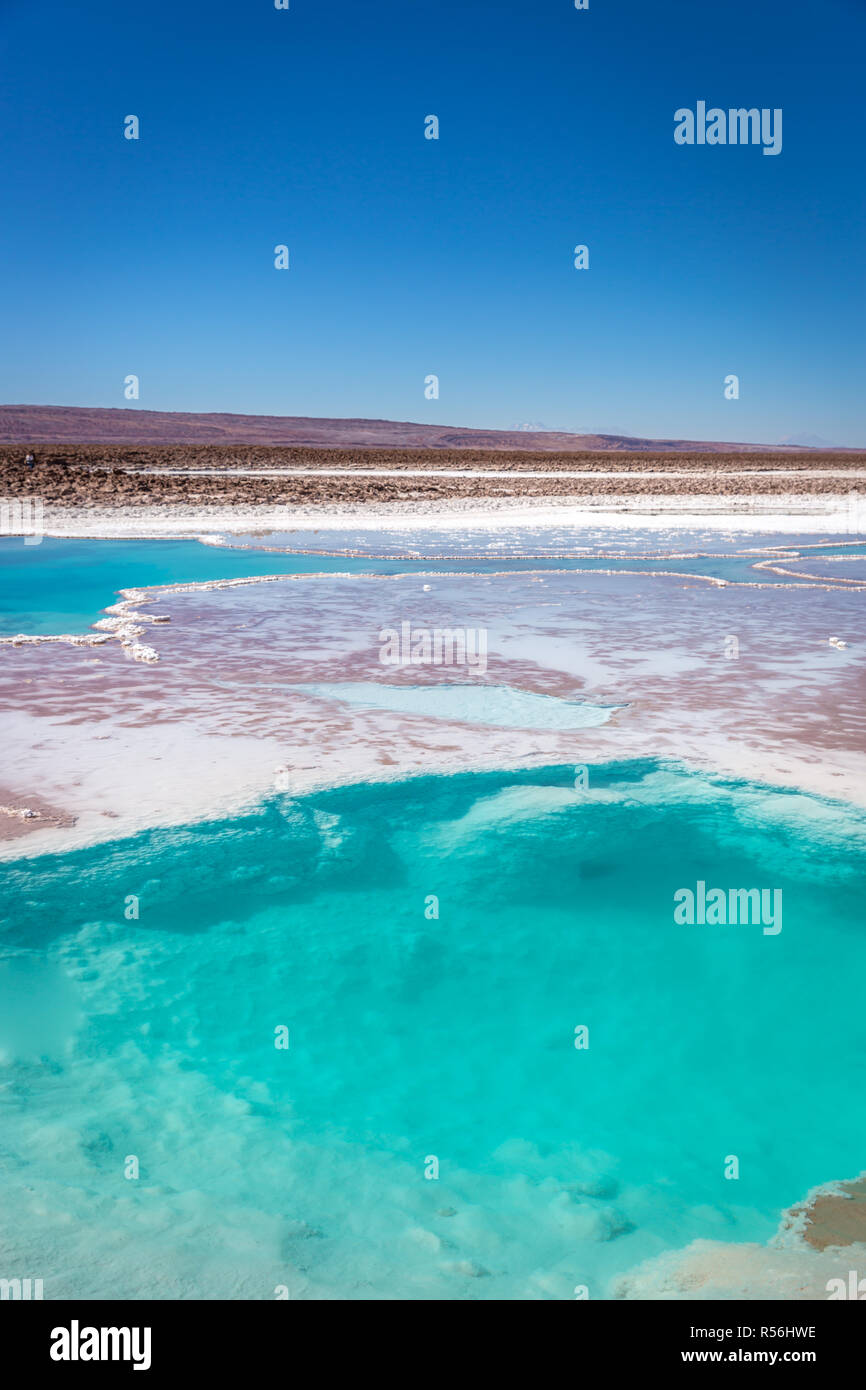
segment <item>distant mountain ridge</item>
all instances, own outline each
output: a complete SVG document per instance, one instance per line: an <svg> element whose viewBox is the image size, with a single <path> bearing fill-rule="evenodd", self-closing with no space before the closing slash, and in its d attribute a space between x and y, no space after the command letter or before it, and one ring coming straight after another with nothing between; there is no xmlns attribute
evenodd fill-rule
<svg viewBox="0 0 866 1390"><path fill-rule="evenodd" d="M779 442L779 447L804 447L810 449L832 450L838 447L832 442L820 436L808 433L802 433L784 437Z"/></svg>
<svg viewBox="0 0 866 1390"><path fill-rule="evenodd" d="M381 420L150 411L141 409L27 405L0 405L0 443L30 445L116 444L126 446L169 445L247 445L326 448L465 449L554 452L602 451L777 452L779 445L630 437L625 435L573 434L555 431L495 430Z"/></svg>

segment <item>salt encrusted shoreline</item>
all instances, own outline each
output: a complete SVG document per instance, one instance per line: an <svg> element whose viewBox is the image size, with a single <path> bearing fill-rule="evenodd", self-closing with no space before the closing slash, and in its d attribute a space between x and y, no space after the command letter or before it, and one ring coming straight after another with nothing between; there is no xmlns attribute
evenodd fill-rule
<svg viewBox="0 0 866 1390"><path fill-rule="evenodd" d="M393 582L408 578L440 578L440 572L423 570L389 575L359 574L332 571L300 574L244 576L229 579L166 584L119 590L121 601L101 611L114 616L99 619L91 626L101 631L91 634L18 634L0 637L0 646L18 647L60 643L81 647L98 646L116 639L134 660L156 663L160 658L156 649L138 641L147 629L140 624L162 624L170 622L169 616L142 613L135 608L135 604L171 595L199 591L204 592L265 583L344 579ZM854 591L866 590L866 580L832 580L800 573L801 582L797 585L727 580L719 577L674 570L612 569L592 568L591 574L611 577L619 575L652 578L678 578L719 588L733 587L761 589L811 589L836 590L840 584L853 587ZM537 570L524 569L517 571L505 569L485 572L486 578L509 577L518 574L526 577L573 573L577 571L548 566ZM471 577L475 571L449 571L448 578ZM774 568L768 561L755 563L754 568ZM798 572L773 569L775 573L794 575ZM694 558L703 558L704 552L696 552Z"/></svg>
<svg viewBox="0 0 866 1390"><path fill-rule="evenodd" d="M265 582L344 577L362 579L376 578L401 579L402 575L368 576L324 572L299 575L262 575L182 584L172 583L120 590L121 601L102 610L107 616L94 621L94 634L57 634L35 635L22 633L0 638L0 646L20 646L59 643L82 647L97 646L116 639L134 660L157 662L160 656L155 648L138 640L146 631L144 624L157 624L170 621L163 615L149 615L137 611L134 606L151 598L198 590L204 591ZM398 514L355 512L316 510L313 515L318 529L335 530L349 526L371 530L417 528L429 523L460 525L495 528L502 524L504 507L493 512L432 512L428 503L419 514L401 507ZM755 546L756 558L763 550L767 558L754 560L753 568L806 581L796 585L725 579L674 570L595 569L593 573L606 575L627 574L681 578L722 588L734 583L742 587L785 587L833 589L842 586L857 589L866 588L866 580L820 576L781 567L779 546L763 547ZM139 517L118 519L117 514L108 510L96 521L74 520L71 512L65 524L55 519L45 527L45 534L59 538L144 539L153 538L150 521L139 531ZM238 530L240 518L233 512L234 525L217 530L198 531L205 525L205 518L198 516L194 528L187 530L187 520L178 514L163 519L165 527L181 527L176 536L194 539L216 548L233 548L231 533L247 535L247 529ZM787 530L789 534L815 534L826 531L827 527L800 528L799 518L787 517L788 522L798 521L796 529L777 526L778 518L773 518L773 526L766 523L759 530ZM654 558L676 559L729 557L708 551L691 551L677 554L658 553ZM721 531L757 528L743 528L738 517L726 516L713 519L713 526ZM641 515L641 527L650 530L668 529L659 514ZM266 553L292 553L291 546L246 545L237 548L261 550ZM422 556L431 563L438 559L492 559L490 554L478 556L466 554L460 556ZM524 569L520 572L526 575L564 573L549 565L536 571ZM377 559L360 551L329 552L304 550L305 554L349 554ZM532 508L532 526L544 525L540 508ZM501 554L506 569L488 572L489 577L507 576L507 554ZM595 551L595 558L618 559L616 555ZM256 528L272 529L268 520L256 520ZM280 523L284 531L289 521L301 519L301 512ZM585 525L586 519L572 521L570 517L565 524ZM253 524L252 518L243 518L243 529ZM678 525L685 527L685 519L677 514ZM508 519L511 524L519 524L510 513ZM560 512L556 518L557 525L563 524ZM131 521L134 532L124 529ZM571 558L582 558L577 550ZM425 572L412 571L416 576Z"/></svg>
<svg viewBox="0 0 866 1390"><path fill-rule="evenodd" d="M582 496L546 496L541 500L498 498L375 504L284 506L237 505L223 508L175 504L124 509L119 507L62 507L55 503L47 503L44 510L45 535L103 538L189 536L256 529L284 531L314 524L317 529L406 529L447 525L497 528L503 524L532 526L555 525L657 529L681 528L749 532L866 534L866 497L851 492L819 495L787 494L759 496L667 495L613 496L607 493Z"/></svg>
<svg viewBox="0 0 866 1390"><path fill-rule="evenodd" d="M98 839L133 833L145 825L149 807L160 805L159 824L191 822L251 810L272 785L273 767L285 761L285 742L274 714L275 697L258 700L258 737L241 740L223 718L213 725L214 738L203 742L195 722L161 721L159 702L146 717L147 729L112 719L110 744L91 740L107 737L90 732L96 709L79 718L52 752L58 726L34 705L20 701L29 667L20 665L7 688L21 726L15 741L22 747L46 747L45 753L30 752L14 774L3 800L15 805L30 804L35 786L49 787L53 804L79 819L74 834L30 823L27 848L30 853L60 851ZM845 714L850 728L842 742L813 741L823 722L794 753L779 739L789 732L790 720L760 719L754 738L744 741L730 728L707 719L701 704L670 727L669 700L676 697L664 683L648 706L645 667L638 689L643 716L634 708L625 724L613 722L607 736L594 732L592 757L598 762L654 755L694 769L750 779L770 787L804 791L834 802L861 805L866 796L860 726ZM293 790L297 795L345 782L390 780L426 772L446 775L471 765L477 770L529 767L570 757L555 739L513 731L508 738L480 738L477 727L439 720L425 730L423 759L402 720L383 716L366 721L357 710L351 717L353 730L368 729L362 741L338 739L326 768L310 755L307 736L292 738ZM154 624L155 647L140 642L144 628L132 619L153 620L144 605L216 590L242 594L262 585L264 609L283 612L282 604L269 598L275 584L301 584L305 608L318 604L318 584L342 583L357 591L354 607L373 614L388 590L409 602L425 574L410 575L272 575L128 589L113 609L111 630L66 639L73 649L120 641L126 656L166 673L151 696L143 686L139 699L161 700L184 674L173 675L180 653L190 650L182 638L188 619L183 602L173 607L173 625ZM525 669L525 659L500 654L499 682L573 697L630 702L636 693L628 681L629 646L612 662L604 634L600 636L610 669L600 691L583 695L583 677L557 674L558 667ZM706 576L649 573L650 590L657 587L674 651L694 642L693 600L675 600L685 590L735 595L754 592L751 585L727 584ZM503 584L579 580L583 592L598 591L606 571L553 571L498 574ZM211 607L206 619L211 633L196 642L207 686L219 686L221 666L208 662L200 644L226 639L234 626L230 612ZM850 708L859 662L855 649L842 655L842 664L827 671L835 684L828 688L827 707L831 712L841 699ZM114 784L113 757L105 758L109 746L135 774L135 800ZM330 727L334 707L309 697L304 705L304 725ZM56 701L62 696L64 665L40 669L41 691ZM169 800L157 793L160 767L188 768ZM110 709L122 668L112 669L109 655L103 676L107 683L101 717ZM674 585L669 598L680 605L686 627L673 636L665 585ZM41 647L62 639L37 637L3 639L6 645ZM206 771L209 746L219 750L220 770L214 781ZM648 577L631 572L619 572L625 589ZM489 584L489 576L465 575L467 585ZM752 651L756 635L762 647L760 621L752 615ZM752 705L763 686L749 677ZM765 591L793 593L798 586L770 586ZM821 587L830 598L852 593ZM399 752L385 759L381 749L393 745ZM726 632L730 621L722 609L718 615ZM443 586L462 577L438 576ZM347 665L337 679L354 678ZM832 630L849 631L834 619ZM250 634L255 652L262 640ZM186 688L182 699L196 698ZM158 641L161 626L168 640Z"/></svg>
<svg viewBox="0 0 866 1390"><path fill-rule="evenodd" d="M88 634L18 635L0 638L0 647L38 647L51 644L65 644L74 648L98 648L117 641L129 659L149 665L156 665L160 660L159 626L170 621L168 614L145 611L149 606L176 595L246 588L253 585L294 584L314 584L348 578L353 584L394 587L435 575L432 569L392 575L355 575L328 572L282 575L257 575L204 581L133 587L121 590L119 601L107 608ZM755 571L767 570L780 576L765 583L758 579L730 581L710 575L700 575L675 569L675 556L667 552L673 566L665 571L619 569L612 554L610 568L581 572L587 577L621 576L624 582L647 577L653 584L680 581L690 586L719 590L778 590L819 589L825 592L858 592L866 583L814 575L801 584L785 583L785 570L778 562L785 559L778 542L749 548ZM780 759L777 751L774 756L760 758L754 765L754 775L767 784L785 786L798 785L797 776L806 776L804 784L811 793L835 799L856 799L856 776L852 784L852 768L846 767L843 776L838 769L845 766L837 760L821 773L822 761L810 772L802 766L804 759ZM496 577L504 580L519 575L528 582L539 582L570 573L554 565L540 569L508 570L508 555L500 552L493 558L489 553L482 558L498 560L502 568L485 572L485 579ZM462 509L457 517L450 509L448 520L458 528L483 524L499 527L506 521L514 526L514 508L497 507L493 512ZM741 760L731 758L731 748L715 747L715 739L704 736L705 756L704 765L716 765L723 774L742 775ZM233 526L205 534L192 530L197 539L218 546L233 544L232 531L247 535L250 520L234 515ZM382 776L382 768L371 769L368 758L349 769L341 768L335 775L334 781L341 782L357 777ZM406 527L417 530L422 522L433 524L437 516L427 506L420 511L403 514ZM341 511L330 516L329 525L323 526L322 512L316 511L317 528L326 531L347 526L347 514ZM380 528L386 520L382 513L363 512L364 529ZM113 510L103 516L100 526L116 535L118 515ZM239 810L249 802L249 788L237 789L231 804ZM66 531L49 527L53 534L81 534L80 525L67 516ZM727 515L716 518L712 529L721 531L732 524L736 530L736 518ZM182 816L197 819L208 814L205 810L184 804ZM311 790L323 780L300 777L297 790ZM393 775L411 775L415 768L398 760ZM545 510L534 506L529 509L533 523L539 525ZM669 530L666 517L656 517L657 525L646 527L651 530ZM694 556L711 555L713 550L689 550L683 555ZM33 839L40 840L51 833L40 828ZM526 758L509 761L511 766L526 766ZM790 517L791 526L800 533L801 521ZM437 769L447 773L451 767L440 759ZM561 524L564 513L555 511L555 521ZM451 572L448 580L460 579L460 572ZM125 518L137 526L141 518ZM472 577L472 569L467 565L466 578ZM597 546L592 547L594 555L601 558ZM615 752L607 750L606 757L615 756ZM281 527L285 530L286 520L281 517ZM200 526L204 518L197 516L196 521ZM839 539L840 546L852 543ZM806 550L808 543L796 547ZM787 764L783 773L780 762ZM393 525L393 516L386 519Z"/></svg>
<svg viewBox="0 0 866 1390"><path fill-rule="evenodd" d="M37 635L19 634L0 638L0 645L17 647L59 643L80 647L96 647L112 641L118 641L132 659L152 663L159 661L159 655L154 648L138 640L146 631L144 624L166 623L171 620L166 616L140 613L132 606L146 596L146 590L121 590L122 601L104 608L103 612L112 616L102 617L93 623L94 633L82 634L43 634Z"/></svg>

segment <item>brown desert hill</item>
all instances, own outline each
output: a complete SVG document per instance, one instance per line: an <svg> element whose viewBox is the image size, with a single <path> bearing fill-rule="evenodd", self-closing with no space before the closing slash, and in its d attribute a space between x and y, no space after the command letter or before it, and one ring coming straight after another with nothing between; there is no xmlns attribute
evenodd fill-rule
<svg viewBox="0 0 866 1390"><path fill-rule="evenodd" d="M705 441L655 440L615 435L585 435L554 432L490 430L383 420L150 411L141 409L24 405L0 405L0 444L31 445L108 444L126 446L171 445L247 445L349 449L432 449L540 452L628 451L728 453L771 453L776 446Z"/></svg>

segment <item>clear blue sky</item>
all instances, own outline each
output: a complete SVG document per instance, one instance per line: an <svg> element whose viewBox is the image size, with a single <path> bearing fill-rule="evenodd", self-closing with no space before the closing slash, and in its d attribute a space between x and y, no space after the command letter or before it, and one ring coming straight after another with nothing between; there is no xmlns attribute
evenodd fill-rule
<svg viewBox="0 0 866 1390"><path fill-rule="evenodd" d="M294 0L286 13L267 0L153 0L71 3L0 0L3 90L2 258L4 274L0 401L122 407L125 375L141 377L139 408L392 418L502 428L521 421L649 435L773 442L805 431L841 444L866 445L863 59L865 0L594 0L581 12L568 0L366 0ZM774 158L751 146L676 146L673 111L701 100L720 107L783 108L783 152ZM142 125L138 142L123 139L123 117L136 113ZM574 244L590 246L590 270L573 269ZM290 246L291 270L273 269L276 244ZM440 141L424 140L425 115L439 115ZM724 400L726 374L740 376L740 400ZM426 374L440 376L440 399L424 399Z"/></svg>

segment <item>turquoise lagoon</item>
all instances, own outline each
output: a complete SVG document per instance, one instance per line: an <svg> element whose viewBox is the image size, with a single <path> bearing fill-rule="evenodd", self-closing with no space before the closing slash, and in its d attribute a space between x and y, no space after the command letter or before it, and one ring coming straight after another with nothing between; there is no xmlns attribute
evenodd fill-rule
<svg viewBox="0 0 866 1390"><path fill-rule="evenodd" d="M701 579L716 578L738 583L804 583L797 578L776 576L753 568L760 555L747 553L750 538L742 538L744 553L728 555L693 555L683 558L588 555L577 557L542 553L532 556L504 552L481 559L476 555L446 559L410 555L410 540L405 540L403 555L345 555L255 549L255 538L247 538L248 547L210 545L194 540L119 540L65 539L46 537L34 546L19 538L0 539L0 635L86 633L122 587L191 583L277 574L493 574L504 569L513 572L554 570L677 573ZM808 571L807 558L824 554L858 557L864 552L853 542L808 549L793 567ZM287 542L290 537L260 537L259 546ZM312 534L301 539L327 547L328 536ZM645 537L645 549L658 550L658 538ZM544 550L544 537L532 541L536 549ZM676 551L684 549L689 538L680 538ZM355 535L338 538L357 543ZM397 550L393 541L384 549ZM377 544L368 534L367 545Z"/></svg>
<svg viewBox="0 0 866 1390"><path fill-rule="evenodd" d="M604 1298L613 1277L648 1257L698 1238L766 1241L781 1211L815 1184L860 1172L866 1145L862 1092L866 1055L861 983L866 965L866 913L862 891L866 816L826 801L645 762L591 768L589 789L575 791L573 768L431 777L268 800L249 815L3 864L0 975L1 1191L6 1262L45 1280L45 1297L179 1297L306 1298L565 1299L579 1283ZM759 926L676 926L672 895L703 880L709 885L781 888L783 931L766 937ZM739 1157L740 1180L724 1180L727 1156ZM589 1028L589 1048L574 1047L578 1027ZM274 1046L278 1028L288 1029L288 1049ZM134 1155L140 1176L123 1176Z"/></svg>

